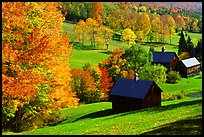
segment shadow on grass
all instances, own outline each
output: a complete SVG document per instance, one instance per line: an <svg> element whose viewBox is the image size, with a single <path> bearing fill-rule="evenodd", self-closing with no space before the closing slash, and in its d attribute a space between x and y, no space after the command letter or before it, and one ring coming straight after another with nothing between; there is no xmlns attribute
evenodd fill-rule
<svg viewBox="0 0 204 137"><path fill-rule="evenodd" d="M202 115L199 115L195 117L189 117L183 120L181 120L174 122L163 125L157 127L157 129L147 132L140 134L143 135L202 135Z"/></svg>
<svg viewBox="0 0 204 137"><path fill-rule="evenodd" d="M202 79L202 76L197 76L199 77L193 78L196 79Z"/></svg>
<svg viewBox="0 0 204 137"><path fill-rule="evenodd" d="M108 54L112 54L114 52L110 51L103 51L99 53Z"/></svg>
<svg viewBox="0 0 204 137"><path fill-rule="evenodd" d="M105 110L99 111L85 115L73 121L72 122L72 123L77 121L80 120L88 118L96 118L103 117L111 115L118 114L112 117L112 118L126 115L134 113L146 111L150 112L155 111L159 112L169 110L175 109L175 108L184 106L193 105L197 104L202 103L202 99L199 100L191 101L183 102L175 104L164 106L159 107L147 108L139 110L137 110L126 112L115 112L111 109L107 109Z"/></svg>

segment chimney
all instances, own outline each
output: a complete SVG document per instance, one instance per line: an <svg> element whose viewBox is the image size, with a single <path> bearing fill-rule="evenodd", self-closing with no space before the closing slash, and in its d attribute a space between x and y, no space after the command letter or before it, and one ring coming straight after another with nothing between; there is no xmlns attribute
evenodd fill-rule
<svg viewBox="0 0 204 137"><path fill-rule="evenodd" d="M135 81L139 80L138 79L138 74L136 72L134 76Z"/></svg>
<svg viewBox="0 0 204 137"><path fill-rule="evenodd" d="M163 45L162 50L162 52L165 52L165 47Z"/></svg>

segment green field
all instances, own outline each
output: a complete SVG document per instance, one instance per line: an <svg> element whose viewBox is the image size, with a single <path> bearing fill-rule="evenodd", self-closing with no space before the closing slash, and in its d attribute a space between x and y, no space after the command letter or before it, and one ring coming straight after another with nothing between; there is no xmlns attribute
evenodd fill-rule
<svg viewBox="0 0 204 137"><path fill-rule="evenodd" d="M159 85L163 91L163 92L174 93L172 94L178 93L182 90L187 94L189 95L193 93L195 94L196 93L200 93L202 90L202 73L200 73L200 75L192 77L193 78L181 78L181 79L178 83L174 84L170 84L164 83L159 84Z"/></svg>
<svg viewBox="0 0 204 137"><path fill-rule="evenodd" d="M108 58L109 54L103 53L105 51L99 50L84 50L72 49L72 56L70 60L70 67L73 68L82 68L85 64L90 63L92 68L92 66L97 66L99 62Z"/></svg>
<svg viewBox="0 0 204 137"><path fill-rule="evenodd" d="M162 106L160 107L127 112L115 114L111 111L111 102L101 102L83 105L81 105L77 108L62 109L63 113L68 119L55 126L49 126L35 130L18 133L7 132L3 132L3 135L7 134L34 135L202 135L202 98L188 98L172 101L168 101L162 102Z"/></svg>

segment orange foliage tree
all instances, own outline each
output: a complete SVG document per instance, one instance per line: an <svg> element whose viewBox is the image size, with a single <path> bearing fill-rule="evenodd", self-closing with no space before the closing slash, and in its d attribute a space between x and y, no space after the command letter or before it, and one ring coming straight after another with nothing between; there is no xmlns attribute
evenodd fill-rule
<svg viewBox="0 0 204 137"><path fill-rule="evenodd" d="M71 75L68 61L70 56L71 45L68 45L69 41L69 37L63 34L61 26L64 20L64 16L59 9L62 3L50 2L51 3L45 2L3 2L2 5L2 120L3 128L10 127L12 131L20 131L23 124L28 121L40 116L50 114L54 110L58 110L65 107L76 107L78 104L78 98L76 98L75 93L71 91L69 84L71 80Z"/></svg>
<svg viewBox="0 0 204 137"><path fill-rule="evenodd" d="M100 92L97 86L97 84L94 80L94 77L92 76L88 70L74 69L71 70L72 74L73 81L71 83L72 88L75 93L76 91L77 96L80 100L80 102L87 103L95 102L99 100L101 95L100 96Z"/></svg>
<svg viewBox="0 0 204 137"><path fill-rule="evenodd" d="M101 74L100 89L102 94L101 98L108 98L109 97L108 93L109 93L113 85L112 79L113 78L109 76L109 73L106 68L103 68L99 67L100 70L102 74Z"/></svg>
<svg viewBox="0 0 204 137"><path fill-rule="evenodd" d="M99 66L95 66L91 68L90 64L89 63L87 64L83 67L83 70L85 70L89 72L90 72L90 74L94 79L95 84L98 89L100 92L100 100L108 99L109 95L108 94L110 91L113 85L112 77L110 77L108 70L105 68L103 68Z"/></svg>
<svg viewBox="0 0 204 137"><path fill-rule="evenodd" d="M118 78L126 78L131 76L131 72L129 72L127 64L127 60L122 58L122 56L125 52L125 50L121 49L115 49L113 53L107 60L103 60L103 61L99 63L99 66L102 68L106 68L109 73L110 77L112 77L113 84Z"/></svg>
<svg viewBox="0 0 204 137"><path fill-rule="evenodd" d="M103 8L102 2L91 2L92 8L90 12L90 18L91 18L95 19L101 26L103 24L103 20L102 15L104 13Z"/></svg>

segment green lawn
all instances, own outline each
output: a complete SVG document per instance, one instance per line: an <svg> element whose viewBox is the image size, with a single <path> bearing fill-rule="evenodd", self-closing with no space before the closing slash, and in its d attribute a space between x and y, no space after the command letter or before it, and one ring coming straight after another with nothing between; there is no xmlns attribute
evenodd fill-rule
<svg viewBox="0 0 204 137"><path fill-rule="evenodd" d="M82 68L85 64L90 63L91 65L91 67L95 66L99 65L97 64L103 60L107 59L110 55L111 54L103 53L106 51L100 50L84 50L72 49L72 56L70 60L70 67L73 68L78 68L82 69Z"/></svg>
<svg viewBox="0 0 204 137"><path fill-rule="evenodd" d="M83 105L81 105L77 108L62 109L62 111L65 116L67 116L67 120L55 126L49 126L35 130L23 132L17 134L28 135L144 135L202 135L202 98L188 98L172 101L168 101L162 102L162 107L155 108L151 108L140 110L121 113L116 114L112 113L111 108L111 102L101 102ZM8 134L16 134L9 132L4 132L3 135Z"/></svg>
<svg viewBox="0 0 204 137"><path fill-rule="evenodd" d="M71 41L74 40L74 24L70 23L68 23L64 22L62 26L62 28L64 31L64 33L68 33L69 37L70 37Z"/></svg>
<svg viewBox="0 0 204 137"><path fill-rule="evenodd" d="M199 93L202 91L202 73L200 73L200 75L192 77L193 78L181 78L181 79L178 83L174 84L170 84L164 83L159 84L159 85L163 91L163 92L174 93L172 94L179 93L182 89L186 94Z"/></svg>

